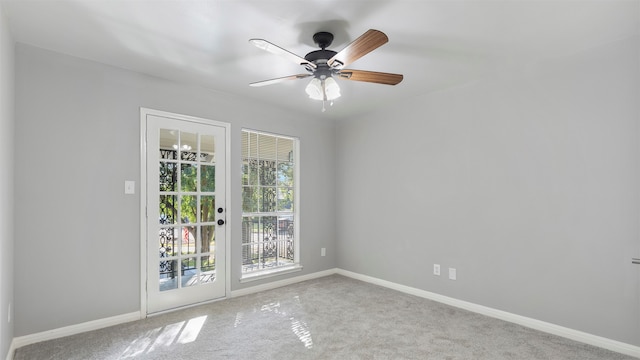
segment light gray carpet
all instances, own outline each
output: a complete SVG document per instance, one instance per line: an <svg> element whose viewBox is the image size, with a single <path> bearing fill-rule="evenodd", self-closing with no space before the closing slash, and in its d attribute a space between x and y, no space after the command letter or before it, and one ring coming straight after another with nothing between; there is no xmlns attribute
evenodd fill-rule
<svg viewBox="0 0 640 360"><path fill-rule="evenodd" d="M17 350L15 360L64 359L307 359L551 359L601 360L633 358L420 298L337 275L333 275L272 290L195 307L108 328L27 346Z"/></svg>

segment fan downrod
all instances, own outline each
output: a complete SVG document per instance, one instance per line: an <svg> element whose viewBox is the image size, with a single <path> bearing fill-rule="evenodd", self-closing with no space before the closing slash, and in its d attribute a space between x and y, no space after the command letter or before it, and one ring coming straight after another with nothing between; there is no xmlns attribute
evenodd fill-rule
<svg viewBox="0 0 640 360"><path fill-rule="evenodd" d="M328 32L318 32L313 35L313 39L316 44L323 50L330 46L334 38L333 34Z"/></svg>

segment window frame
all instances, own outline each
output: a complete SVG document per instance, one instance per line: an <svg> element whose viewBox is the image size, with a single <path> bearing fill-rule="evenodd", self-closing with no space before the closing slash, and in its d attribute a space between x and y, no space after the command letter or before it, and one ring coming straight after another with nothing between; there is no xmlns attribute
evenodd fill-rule
<svg viewBox="0 0 640 360"><path fill-rule="evenodd" d="M267 136L289 140L293 141L293 212L282 212L277 210L274 212L262 212L262 211L246 213L244 210L244 198L241 194L241 224L244 223L245 216L253 216L263 214L285 214L288 216L293 216L293 221L294 225L293 234L294 259L292 264L277 266L265 269L259 269L246 272L243 268L244 266L244 258L243 247L245 243L241 242L240 283L254 281L274 276L300 271L303 269L300 260L300 155L300 140L298 137L257 130L248 128L241 128L241 165L245 162L243 138L245 131L250 137L252 133L261 136ZM242 170L240 184L242 193L245 185L242 180L244 170ZM261 160L259 156L254 159ZM250 153L247 157L251 158Z"/></svg>

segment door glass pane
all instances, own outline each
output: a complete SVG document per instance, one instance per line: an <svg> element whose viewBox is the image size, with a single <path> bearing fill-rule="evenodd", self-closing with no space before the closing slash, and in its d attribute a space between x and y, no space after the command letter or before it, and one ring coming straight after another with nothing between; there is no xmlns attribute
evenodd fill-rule
<svg viewBox="0 0 640 360"><path fill-rule="evenodd" d="M191 257L182 259L181 264L181 270L182 274L181 279L181 286L186 287L196 285L198 280L197 276L196 257Z"/></svg>
<svg viewBox="0 0 640 360"><path fill-rule="evenodd" d="M175 228L165 228L160 230L160 260L158 265L159 277L159 290L164 291L178 288L177 274L175 272L178 261L174 258L169 258L176 254L175 240L174 233Z"/></svg>
<svg viewBox="0 0 640 360"><path fill-rule="evenodd" d="M161 228L159 232L159 254L160 258L171 257L176 255L177 250L176 245L177 247L176 241L177 239L175 235L178 233L178 228L169 227L167 228Z"/></svg>
<svg viewBox="0 0 640 360"><path fill-rule="evenodd" d="M191 226L187 227L182 227L181 254L193 254L196 252L197 226Z"/></svg>
<svg viewBox="0 0 640 360"><path fill-rule="evenodd" d="M181 201L180 208L181 213L181 217L180 219L181 223L196 223L197 199L197 195L184 195L180 197Z"/></svg>
<svg viewBox="0 0 640 360"><path fill-rule="evenodd" d="M182 163L181 166L181 191L189 192L193 192L197 191L197 165L190 164L186 164Z"/></svg>
<svg viewBox="0 0 640 360"><path fill-rule="evenodd" d="M201 243L201 253L213 252L215 248L215 225L201 226L201 236L202 234Z"/></svg>
<svg viewBox="0 0 640 360"><path fill-rule="evenodd" d="M200 179L201 179L200 183L201 185L201 191L206 192L215 192L215 166L207 165L200 165L201 172Z"/></svg>
<svg viewBox="0 0 640 360"><path fill-rule="evenodd" d="M160 162L159 172L160 176L159 181L159 189L162 193L162 191L176 191L177 183L176 164L169 162Z"/></svg>
<svg viewBox="0 0 640 360"><path fill-rule="evenodd" d="M159 146L160 152L160 159L177 160L178 134L179 133L177 130L167 129L160 129L160 142Z"/></svg>
<svg viewBox="0 0 640 360"><path fill-rule="evenodd" d="M215 221L216 212L215 203L215 196L201 196L200 206L201 222L211 222Z"/></svg>
<svg viewBox="0 0 640 360"><path fill-rule="evenodd" d="M202 135L200 139L201 143L201 156L200 158L202 162L211 163L215 163L215 149L214 136L208 135Z"/></svg>
<svg viewBox="0 0 640 360"><path fill-rule="evenodd" d="M212 253L211 255L201 257L200 280L201 283L207 283L211 282L215 280L215 257Z"/></svg>
<svg viewBox="0 0 640 360"><path fill-rule="evenodd" d="M166 260L161 258L159 265L159 290L164 291L176 289L178 284L177 279L176 266L177 268L178 261L174 259L172 260Z"/></svg>
<svg viewBox="0 0 640 360"><path fill-rule="evenodd" d="M159 223L164 225L167 224L175 224L177 217L177 197L173 195L160 195L159 206L159 213L160 215L159 219Z"/></svg>
<svg viewBox="0 0 640 360"><path fill-rule="evenodd" d="M197 134L192 133L180 132L180 144L179 148L180 152L180 159L184 161L195 161L197 160L196 156L198 147L197 144Z"/></svg>

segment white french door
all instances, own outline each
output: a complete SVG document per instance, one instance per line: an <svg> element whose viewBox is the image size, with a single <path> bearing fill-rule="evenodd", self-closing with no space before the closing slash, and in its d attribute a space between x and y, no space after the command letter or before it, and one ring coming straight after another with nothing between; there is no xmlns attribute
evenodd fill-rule
<svg viewBox="0 0 640 360"><path fill-rule="evenodd" d="M142 109L142 126L146 131L145 160L146 177L146 302L148 314L224 297L226 293L226 178L226 141L228 125L185 116Z"/></svg>

